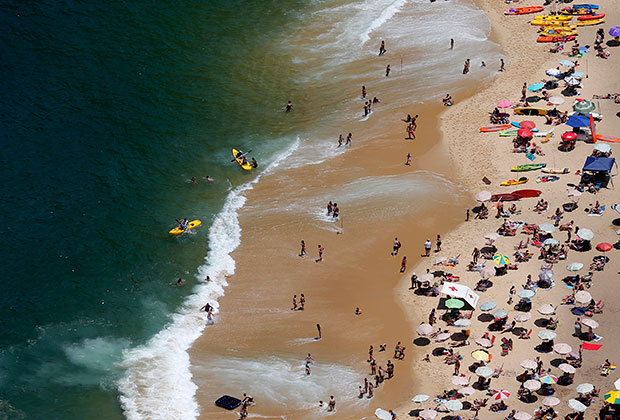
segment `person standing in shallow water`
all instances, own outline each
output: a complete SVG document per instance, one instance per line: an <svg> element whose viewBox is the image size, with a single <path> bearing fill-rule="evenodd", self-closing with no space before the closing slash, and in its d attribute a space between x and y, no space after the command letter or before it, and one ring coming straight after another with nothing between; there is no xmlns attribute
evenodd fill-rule
<svg viewBox="0 0 620 420"><path fill-rule="evenodd" d="M286 106L285 112L289 112L293 110L293 105L291 101L289 100Z"/></svg>
<svg viewBox="0 0 620 420"><path fill-rule="evenodd" d="M390 65L388 64L386 67L385 77L389 77L389 76L391 69Z"/></svg>
<svg viewBox="0 0 620 420"><path fill-rule="evenodd" d="M380 45L379 54L377 55L381 56L385 54L386 52L385 46L385 42L382 40Z"/></svg>

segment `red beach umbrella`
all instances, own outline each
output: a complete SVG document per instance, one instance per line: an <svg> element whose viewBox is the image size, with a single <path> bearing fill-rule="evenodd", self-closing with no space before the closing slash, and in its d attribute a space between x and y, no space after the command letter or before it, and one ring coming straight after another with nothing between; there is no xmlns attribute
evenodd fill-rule
<svg viewBox="0 0 620 420"><path fill-rule="evenodd" d="M532 121L522 121L524 122L520 122L520 127L526 129L530 130L536 127L536 124Z"/></svg>
<svg viewBox="0 0 620 420"><path fill-rule="evenodd" d="M597 250L604 252L610 251L613 247L610 243L599 243L596 247Z"/></svg>
<svg viewBox="0 0 620 420"><path fill-rule="evenodd" d="M528 129L523 128L519 129L517 133L518 135L519 136L523 138L531 138L533 137L533 133Z"/></svg>
<svg viewBox="0 0 620 420"><path fill-rule="evenodd" d="M561 138L564 140L576 140L577 136L577 134L572 132L566 132L562 134Z"/></svg>

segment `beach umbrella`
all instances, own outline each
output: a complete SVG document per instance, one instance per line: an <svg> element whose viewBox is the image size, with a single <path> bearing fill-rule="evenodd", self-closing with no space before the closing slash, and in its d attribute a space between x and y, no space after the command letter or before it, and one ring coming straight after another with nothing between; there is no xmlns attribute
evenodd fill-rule
<svg viewBox="0 0 620 420"><path fill-rule="evenodd" d="M478 367L475 372L476 375L481 377L486 378L490 377L493 373L493 369L490 368L486 366L480 366L482 367Z"/></svg>
<svg viewBox="0 0 620 420"><path fill-rule="evenodd" d="M471 325L471 321L467 319L461 318L463 319L458 319L454 324L454 326L459 327L467 327Z"/></svg>
<svg viewBox="0 0 620 420"><path fill-rule="evenodd" d="M548 282L552 280L554 275L553 271L551 270L543 270L539 275L539 280Z"/></svg>
<svg viewBox="0 0 620 420"><path fill-rule="evenodd" d="M546 304L544 305L543 305L538 308L538 312L544 315L550 315L555 313L555 307L550 304Z"/></svg>
<svg viewBox="0 0 620 420"><path fill-rule="evenodd" d="M484 350L479 349L472 352L471 355L474 360L483 361L488 361L490 357L489 353L485 350Z"/></svg>
<svg viewBox="0 0 620 420"><path fill-rule="evenodd" d="M475 199L480 202L485 202L490 200L492 196L492 193L488 191L484 190L479 192L475 195Z"/></svg>
<svg viewBox="0 0 620 420"><path fill-rule="evenodd" d="M568 85L572 86L576 86L580 84L581 82L578 78L571 76L570 77L566 77L564 80Z"/></svg>
<svg viewBox="0 0 620 420"><path fill-rule="evenodd" d="M377 418L380 420L390 420L393 418L390 412L380 408L377 408L374 413L376 418Z"/></svg>
<svg viewBox="0 0 620 420"><path fill-rule="evenodd" d="M576 387L576 391L581 394L586 394L591 392L594 390L594 386L592 384L588 383L584 383L582 384L581 384Z"/></svg>
<svg viewBox="0 0 620 420"><path fill-rule="evenodd" d="M481 269L479 273L482 279L488 279L496 275L496 271L494 267L485 267Z"/></svg>
<svg viewBox="0 0 620 420"><path fill-rule="evenodd" d="M579 191L574 189L567 189L567 193L568 197L574 196L573 197L581 196L583 194Z"/></svg>
<svg viewBox="0 0 620 420"><path fill-rule="evenodd" d="M568 406L573 410L577 412L585 412L587 408L584 404L579 401L575 399L570 399L568 402Z"/></svg>
<svg viewBox="0 0 620 420"><path fill-rule="evenodd" d="M412 402L420 403L423 402L427 401L430 397L429 395L423 394L418 394L412 398Z"/></svg>
<svg viewBox="0 0 620 420"><path fill-rule="evenodd" d="M609 34L613 37L619 37L620 35L620 27L616 26L611 28L610 27Z"/></svg>
<svg viewBox="0 0 620 420"><path fill-rule="evenodd" d="M586 291L580 291L575 294L575 301L582 304L586 304L590 302L592 299L592 297L590 293Z"/></svg>
<svg viewBox="0 0 620 420"><path fill-rule="evenodd" d="M453 376L452 378L452 382L454 385L463 386L467 386L469 383L469 379L463 376Z"/></svg>
<svg viewBox="0 0 620 420"><path fill-rule="evenodd" d="M614 247L609 243L599 243L596 247L596 249L602 252L606 252L611 250Z"/></svg>
<svg viewBox="0 0 620 420"><path fill-rule="evenodd" d="M543 223L538 226L539 230L540 230L545 233L551 234L555 232L555 227L553 224L549 223Z"/></svg>
<svg viewBox="0 0 620 420"><path fill-rule="evenodd" d="M555 68L549 68L551 69L547 69L545 73L550 76L555 77L557 77L561 75L561 71Z"/></svg>
<svg viewBox="0 0 620 420"><path fill-rule="evenodd" d="M522 128L517 131L517 135L520 137L525 138L532 138L533 136L533 132L528 129Z"/></svg>
<svg viewBox="0 0 620 420"><path fill-rule="evenodd" d="M572 262L574 263L569 263L566 268L567 268L568 271L577 271L581 270L584 266L582 263L576 262Z"/></svg>
<svg viewBox="0 0 620 420"><path fill-rule="evenodd" d="M557 96L552 96L554 97L550 97L548 101L549 102L554 105L560 105L564 103L566 103L565 102L564 98Z"/></svg>
<svg viewBox="0 0 620 420"><path fill-rule="evenodd" d="M560 65L568 67L574 67L575 65L575 63L569 60L562 60L561 62L560 60Z"/></svg>
<svg viewBox="0 0 620 420"><path fill-rule="evenodd" d="M560 244L559 243L559 241L553 238L548 238L543 242L543 246L556 245Z"/></svg>
<svg viewBox="0 0 620 420"><path fill-rule="evenodd" d="M424 273L426 274L422 274L419 279L422 282L429 282L429 283L434 281L434 275L429 273Z"/></svg>
<svg viewBox="0 0 620 420"><path fill-rule="evenodd" d="M493 309L497 306L495 302L494 302L488 301L490 302L485 302L480 305L480 309L483 311L488 311Z"/></svg>
<svg viewBox="0 0 620 420"><path fill-rule="evenodd" d="M507 317L508 316L508 312L505 309L501 308L493 311L492 314L496 319L502 319Z"/></svg>
<svg viewBox="0 0 620 420"><path fill-rule="evenodd" d="M459 411L463 408L463 404L461 401L457 400L449 400L443 403L444 405L449 411L454 412Z"/></svg>
<svg viewBox="0 0 620 420"><path fill-rule="evenodd" d="M528 380L523 384L524 388L525 388L531 391L535 391L541 388L543 386L542 385L539 381L535 380L531 379L533 380Z"/></svg>
<svg viewBox="0 0 620 420"><path fill-rule="evenodd" d="M491 233L486 233L484 236L485 239L496 240L499 238L499 234L498 234L494 232L489 232Z"/></svg>
<svg viewBox="0 0 620 420"><path fill-rule="evenodd" d="M530 369L532 370L537 368L537 362L533 360L529 359L525 359L520 362L520 366L526 369Z"/></svg>
<svg viewBox="0 0 620 420"><path fill-rule="evenodd" d="M548 330L541 330L540 332L539 330L538 337L542 340L551 340L555 339L557 335L555 332Z"/></svg>
<svg viewBox="0 0 620 420"><path fill-rule="evenodd" d="M592 112L595 108L595 106L593 102L589 101L585 100L587 101L580 101L574 104L573 106L573 110L578 113L584 114L588 114Z"/></svg>
<svg viewBox="0 0 620 420"><path fill-rule="evenodd" d="M566 132L562 134L561 137L564 140L576 140L578 136L577 135L576 133L572 132Z"/></svg>
<svg viewBox="0 0 620 420"><path fill-rule="evenodd" d="M609 144L599 143L594 146L594 150L598 151L602 153L608 153L611 151L611 147Z"/></svg>
<svg viewBox="0 0 620 420"><path fill-rule="evenodd" d="M416 332L420 335L423 336L428 335L432 333L434 329L430 324L424 323L422 324L421 324L416 328Z"/></svg>
<svg viewBox="0 0 620 420"><path fill-rule="evenodd" d="M605 401L615 405L620 403L620 391L616 390L615 391L611 391L603 396Z"/></svg>
<svg viewBox="0 0 620 420"><path fill-rule="evenodd" d="M521 128L527 129L530 130L534 129L536 126L536 124L532 121L527 120L519 123Z"/></svg>
<svg viewBox="0 0 620 420"><path fill-rule="evenodd" d="M502 254L496 254L493 256L493 260L496 264L501 265L505 265L510 263L510 261L508 257Z"/></svg>
<svg viewBox="0 0 620 420"><path fill-rule="evenodd" d="M582 239L588 241L592 240L594 238L594 234L590 229L582 228L584 229L580 229L577 233L577 236Z"/></svg>
<svg viewBox="0 0 620 420"><path fill-rule="evenodd" d="M438 412L432 409L426 409L428 410L424 410L419 413L418 416L425 420L428 420L433 419L437 416Z"/></svg>
<svg viewBox="0 0 620 420"><path fill-rule="evenodd" d="M539 377L539 381L544 384L555 384L558 382L558 378L554 375L548 374L544 374Z"/></svg>
<svg viewBox="0 0 620 420"><path fill-rule="evenodd" d="M520 291L516 294L521 298L531 298L536 294L535 291L527 289L525 289Z"/></svg>
<svg viewBox="0 0 620 420"><path fill-rule="evenodd" d="M445 341L450 338L451 334L447 332L443 333L438 334L435 338L435 341L440 342Z"/></svg>
<svg viewBox="0 0 620 420"><path fill-rule="evenodd" d="M599 323L593 319L589 318L586 318L582 320L581 323L591 328L596 329L598 326L599 328Z"/></svg>
<svg viewBox="0 0 620 420"><path fill-rule="evenodd" d="M525 412L520 411L514 414L513 419L518 420L531 420L532 418L533 417L529 414Z"/></svg>
<svg viewBox="0 0 620 420"><path fill-rule="evenodd" d="M514 317L515 321L520 322L524 322L530 319L531 317L531 313L527 312L529 313L520 313L518 314Z"/></svg>
<svg viewBox="0 0 620 420"><path fill-rule="evenodd" d="M458 309L462 308L465 304L462 300L452 298L445 301L445 306L450 309Z"/></svg>
<svg viewBox="0 0 620 420"><path fill-rule="evenodd" d="M565 343L558 343L553 346L554 351L559 354L567 354L571 352L572 348L569 344Z"/></svg>
<svg viewBox="0 0 620 420"><path fill-rule="evenodd" d="M541 90L545 85L544 83L537 83L530 85L527 89L528 91L532 91L533 92Z"/></svg>
<svg viewBox="0 0 620 420"><path fill-rule="evenodd" d="M493 400L501 400L506 399L510 397L510 392L506 390L502 389L495 392L492 397Z"/></svg>
<svg viewBox="0 0 620 420"><path fill-rule="evenodd" d="M484 338L477 338L475 341L475 342L483 347L487 348L492 347L493 343L488 339Z"/></svg>
<svg viewBox="0 0 620 420"><path fill-rule="evenodd" d="M567 122L566 121L566 125L573 127L585 127L589 126L590 122L589 118L583 115L577 114L570 116Z"/></svg>
<svg viewBox="0 0 620 420"><path fill-rule="evenodd" d="M567 363L563 363L558 366L558 368L563 372L569 374L575 373L576 372L576 368L571 365Z"/></svg>
<svg viewBox="0 0 620 420"><path fill-rule="evenodd" d="M620 379L619 379L614 382L614 386L615 386L617 390L620 390Z"/></svg>
<svg viewBox="0 0 620 420"><path fill-rule="evenodd" d="M513 104L512 102L507 100L503 100L497 104L497 107L502 109L509 108Z"/></svg>
<svg viewBox="0 0 620 420"><path fill-rule="evenodd" d="M459 393L463 395L468 396L473 395L476 391L473 387L469 386L468 386L458 390Z"/></svg>
<svg viewBox="0 0 620 420"><path fill-rule="evenodd" d="M616 204L615 204L611 206L612 208L613 209L617 211L619 214L620 212L620 205Z"/></svg>
<svg viewBox="0 0 620 420"><path fill-rule="evenodd" d="M557 405L561 402L559 398L551 396L548 396L544 398L541 403L546 406L552 407Z"/></svg>

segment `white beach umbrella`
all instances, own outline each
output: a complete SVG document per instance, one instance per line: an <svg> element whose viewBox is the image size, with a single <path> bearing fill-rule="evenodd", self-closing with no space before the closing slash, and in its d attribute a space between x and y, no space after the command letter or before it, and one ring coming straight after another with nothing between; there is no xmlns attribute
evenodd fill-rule
<svg viewBox="0 0 620 420"><path fill-rule="evenodd" d="M567 363L563 363L558 366L558 368L563 372L569 374L575 373L576 372L576 368L571 365Z"/></svg>
<svg viewBox="0 0 620 420"><path fill-rule="evenodd" d="M483 347L487 348L492 347L493 344L492 344L491 340L484 338L478 338L474 341L478 344Z"/></svg>
<svg viewBox="0 0 620 420"><path fill-rule="evenodd" d="M492 314L496 319L502 319L507 317L509 312L502 308L501 308L493 311Z"/></svg>
<svg viewBox="0 0 620 420"><path fill-rule="evenodd" d="M437 416L438 412L432 409L426 409L428 410L424 410L419 413L418 416L425 420L429 420L433 419Z"/></svg>
<svg viewBox="0 0 620 420"><path fill-rule="evenodd" d="M475 372L476 375L481 377L486 378L490 377L493 373L493 369L490 368L486 366L480 366L482 367L478 367Z"/></svg>
<svg viewBox="0 0 620 420"><path fill-rule="evenodd" d="M539 330L538 337L542 340L552 340L556 338L557 336L558 335L554 332L549 330L541 330L540 332Z"/></svg>
<svg viewBox="0 0 620 420"><path fill-rule="evenodd" d="M465 377L461 376L453 376L452 378L452 382L454 385L463 386L467 386L469 383L469 379Z"/></svg>
<svg viewBox="0 0 620 420"><path fill-rule="evenodd" d="M553 346L554 351L559 354L567 354L571 352L572 348L569 344L565 343L558 343Z"/></svg>
<svg viewBox="0 0 620 420"><path fill-rule="evenodd" d="M594 329L599 327L599 323L593 319L589 318L586 318L581 321L582 325L583 324Z"/></svg>
<svg viewBox="0 0 620 420"><path fill-rule="evenodd" d="M582 263L576 262L572 262L574 263L569 263L566 268L567 268L568 271L577 271L581 270L584 266Z"/></svg>
<svg viewBox="0 0 620 420"><path fill-rule="evenodd" d="M525 322L531 318L531 313L527 312L529 313L521 313L517 314L514 318L517 322Z"/></svg>
<svg viewBox="0 0 620 420"><path fill-rule="evenodd" d="M492 196L492 193L488 191L484 190L479 192L475 195L475 199L480 202L485 202L490 200Z"/></svg>
<svg viewBox="0 0 620 420"><path fill-rule="evenodd" d="M546 70L546 74L550 76L555 77L559 76L561 73L561 71L556 68L550 68Z"/></svg>
<svg viewBox="0 0 620 420"><path fill-rule="evenodd" d="M546 304L541 306L537 309L539 311L538 312L544 315L550 315L555 313L555 307L550 304Z"/></svg>
<svg viewBox="0 0 620 420"><path fill-rule="evenodd" d="M559 243L559 241L553 238L548 238L543 242L543 246L558 245Z"/></svg>
<svg viewBox="0 0 620 420"><path fill-rule="evenodd" d="M376 417L381 420L392 420L392 418L391 414L387 411L383 409L379 408L378 407L375 411L375 417Z"/></svg>
<svg viewBox="0 0 620 420"><path fill-rule="evenodd" d="M486 311L494 309L494 308L498 305L494 302L488 301L490 302L485 302L480 305L480 309L483 311Z"/></svg>
<svg viewBox="0 0 620 420"><path fill-rule="evenodd" d="M582 194L581 192L575 189L567 189L567 195L568 197L575 196L581 196Z"/></svg>
<svg viewBox="0 0 620 420"><path fill-rule="evenodd" d="M462 319L458 319L454 324L455 327L467 327L472 325L471 321L467 319L461 318Z"/></svg>
<svg viewBox="0 0 620 420"><path fill-rule="evenodd" d="M549 223L543 223L538 226L539 230L540 230L545 233L554 233L555 231L555 227L553 224Z"/></svg>
<svg viewBox="0 0 620 420"><path fill-rule="evenodd" d="M561 60L560 63L560 65L568 67L575 67L575 63L569 60Z"/></svg>
<svg viewBox="0 0 620 420"><path fill-rule="evenodd" d="M585 412L587 408L584 404L579 401L575 399L570 399L568 402L568 406L573 410L577 412Z"/></svg>
<svg viewBox="0 0 620 420"><path fill-rule="evenodd" d="M476 391L473 387L469 386L468 386L458 390L458 393L467 396L473 395Z"/></svg>
<svg viewBox="0 0 620 420"><path fill-rule="evenodd" d="M551 396L547 396L542 400L542 404L546 406L552 407L557 405L561 402L559 398Z"/></svg>
<svg viewBox="0 0 620 420"><path fill-rule="evenodd" d="M441 264L449 259L447 258L449 257L441 256L443 257L438 257L434 259L433 264L436 265Z"/></svg>
<svg viewBox="0 0 620 420"><path fill-rule="evenodd" d="M420 403L423 402L427 401L430 397L429 395L423 394L418 394L412 398L412 402Z"/></svg>
<svg viewBox="0 0 620 420"><path fill-rule="evenodd" d="M591 392L594 390L594 386L592 384L588 383L582 383L576 387L576 391L580 394L586 394Z"/></svg>
<svg viewBox="0 0 620 420"><path fill-rule="evenodd" d="M589 303L592 299L592 297L590 293L586 291L580 291L575 294L575 301L579 303L585 304Z"/></svg>
<svg viewBox="0 0 620 420"><path fill-rule="evenodd" d="M577 232L577 236L582 239L588 241L592 240L594 238L594 234L592 230L586 228L582 228Z"/></svg>
<svg viewBox="0 0 620 420"><path fill-rule="evenodd" d="M616 390L620 390L620 379L616 380L614 383L614 387L615 385Z"/></svg>
<svg viewBox="0 0 620 420"><path fill-rule="evenodd" d="M430 273L425 273L420 276L419 279L422 282L428 282L430 283L434 281L434 275Z"/></svg>
<svg viewBox="0 0 620 420"><path fill-rule="evenodd" d="M416 332L420 335L423 336L428 335L432 333L434 329L430 324L424 323L422 324L421 324L416 328Z"/></svg>
<svg viewBox="0 0 620 420"><path fill-rule="evenodd" d="M559 96L554 96L549 98L548 102L552 103L554 105L560 105L564 103L565 103L565 99Z"/></svg>
<svg viewBox="0 0 620 420"><path fill-rule="evenodd" d="M500 235L494 232L489 232L491 233L486 233L484 236L485 239L496 240L500 237Z"/></svg>
<svg viewBox="0 0 620 420"><path fill-rule="evenodd" d="M531 379L529 380L528 380L523 384L524 388L525 388L531 391L535 391L541 388L543 386L542 385L539 381Z"/></svg>
<svg viewBox="0 0 620 420"><path fill-rule="evenodd" d="M594 146L594 150L596 150L603 153L608 153L611 151L611 147L609 144L603 143L599 143Z"/></svg>
<svg viewBox="0 0 620 420"><path fill-rule="evenodd" d="M445 332L437 335L435 339L436 342L441 342L445 341L450 338L451 334L447 332Z"/></svg>
<svg viewBox="0 0 620 420"><path fill-rule="evenodd" d="M537 362L533 360L529 359L525 359L520 362L520 366L526 369L532 369L532 370L537 368Z"/></svg>
<svg viewBox="0 0 620 420"><path fill-rule="evenodd" d="M491 266L487 267L482 268L479 272L482 279L489 279L495 276L496 272L495 268Z"/></svg>
<svg viewBox="0 0 620 420"><path fill-rule="evenodd" d="M515 414L513 417L515 420L531 420L532 418L533 417L529 414L525 412L520 411L516 413Z"/></svg>
<svg viewBox="0 0 620 420"><path fill-rule="evenodd" d="M449 411L454 412L459 411L463 409L463 404L461 401L457 400L449 400L443 403L444 405Z"/></svg>

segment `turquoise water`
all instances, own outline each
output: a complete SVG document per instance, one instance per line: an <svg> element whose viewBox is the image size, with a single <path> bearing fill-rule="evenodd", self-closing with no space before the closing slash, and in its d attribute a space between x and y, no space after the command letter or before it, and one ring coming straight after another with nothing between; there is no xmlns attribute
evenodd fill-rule
<svg viewBox="0 0 620 420"><path fill-rule="evenodd" d="M305 1L111 2L48 1L4 3L0 9L3 100L0 104L2 146L0 153L2 259L0 291L0 418L65 419L122 418L116 383L124 374L119 364L124 350L144 342L160 330L196 283L195 272L209 249L207 233L230 190L257 175L244 173L231 160L230 148L251 149L261 164L295 141L290 128L297 116L281 112L284 104L296 91L288 61L278 61L270 49L299 17ZM170 240L167 231L182 217L202 219L204 225L193 234ZM187 281L183 288L168 285L180 276ZM202 180L206 174L216 179L212 184ZM195 185L186 181L191 175L199 179Z"/></svg>

